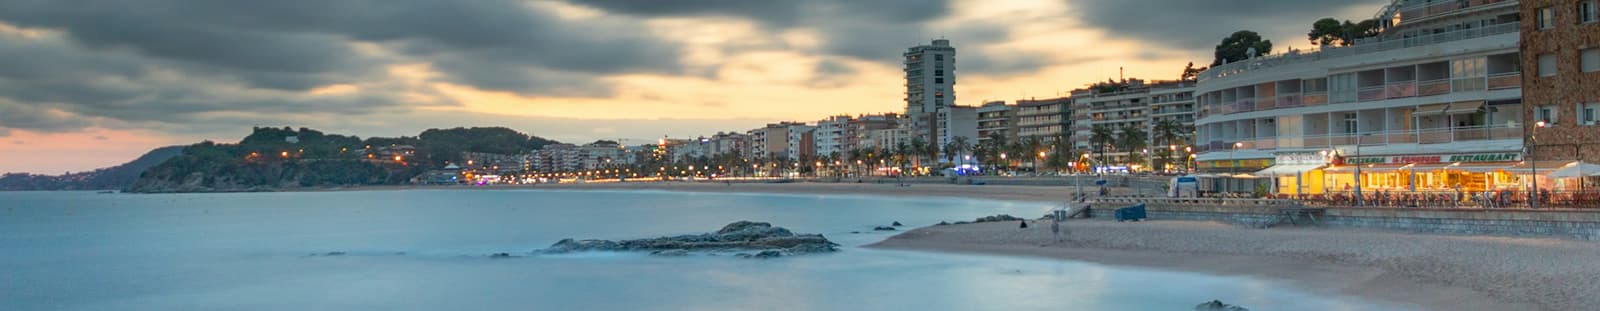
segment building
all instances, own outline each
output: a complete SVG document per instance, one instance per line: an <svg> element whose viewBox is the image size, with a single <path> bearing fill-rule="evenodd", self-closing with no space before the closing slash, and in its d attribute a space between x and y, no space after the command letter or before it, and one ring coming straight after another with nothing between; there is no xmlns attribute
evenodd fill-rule
<svg viewBox="0 0 1600 311"><path fill-rule="evenodd" d="M748 159L753 161L761 159L772 158L789 154L789 147L788 140L790 127L803 124L791 122L782 122L780 123L767 124L766 126L748 131L747 135L749 142L745 155Z"/></svg>
<svg viewBox="0 0 1600 311"><path fill-rule="evenodd" d="M1253 191L1258 185L1281 194L1311 194L1381 190L1400 191L1482 191L1526 186L1521 156L1524 116L1519 50L1519 1L1430 1L1396 0L1375 15L1382 25L1376 35L1342 47L1327 46L1318 51L1281 53L1215 66L1200 74L1195 90L1197 105L1197 160L1199 172L1235 176L1246 174L1262 177L1266 182L1225 182L1220 191Z"/></svg>
<svg viewBox="0 0 1600 311"><path fill-rule="evenodd" d="M1071 116L1073 99L1069 97L1059 97L1061 98L1038 99L1022 99L1016 100L1015 116L1015 141L1026 141L1035 139L1042 142L1056 143L1067 137L1066 133L1073 123Z"/></svg>
<svg viewBox="0 0 1600 311"><path fill-rule="evenodd" d="M847 149L849 131L853 120L850 116L844 115L834 116L818 121L813 135L814 145L814 149L813 154L820 156L827 156L831 157L843 155Z"/></svg>
<svg viewBox="0 0 1600 311"><path fill-rule="evenodd" d="M963 106L952 106L940 110L937 115L938 124L936 129L937 139L932 141L944 157L937 162L943 162L950 159L950 155L962 156L969 155L973 144L978 141L977 107ZM966 150L949 150L953 143L959 141L964 142Z"/></svg>
<svg viewBox="0 0 1600 311"><path fill-rule="evenodd" d="M1147 83L1139 79L1128 79L1117 83L1100 83L1073 92L1074 127L1072 133L1074 148L1086 152L1102 166L1112 166L1118 169L1136 166L1147 167L1161 165L1155 169L1168 169L1163 163L1157 163L1157 156L1161 161L1176 160L1168 153L1175 153L1180 145L1186 147L1191 140L1194 121L1194 81L1155 81ZM1128 143L1121 140L1131 132L1142 133L1138 143ZM1097 127L1112 136L1096 140L1095 133Z"/></svg>
<svg viewBox="0 0 1600 311"><path fill-rule="evenodd" d="M712 156L733 155L738 157L742 157L748 148L748 135L730 132L719 132L710 138L710 146L709 151Z"/></svg>
<svg viewBox="0 0 1600 311"><path fill-rule="evenodd" d="M812 158L816 156L815 138L817 127L801 124L794 124L787 126L786 152L784 155L790 160L799 160Z"/></svg>
<svg viewBox="0 0 1600 311"><path fill-rule="evenodd" d="M921 114L934 113L941 108L951 106L955 99L954 86L956 82L955 67L955 48L950 45L949 40L937 39L929 45L922 45L909 48L904 54L904 69L906 80L906 114L914 116Z"/></svg>
<svg viewBox="0 0 1600 311"><path fill-rule="evenodd" d="M1014 126L1017 122L1017 106L1007 105L1005 101L990 101L977 108L977 139L974 144L983 145L991 144L990 139L996 137L1009 140L1017 138L1017 132ZM999 143L1007 143L1006 140Z"/></svg>
<svg viewBox="0 0 1600 311"><path fill-rule="evenodd" d="M880 147L874 137L873 132L881 130L895 129L901 117L897 114L889 113L890 114L868 115L859 116L852 120L849 128L847 132L847 139L844 150L862 149Z"/></svg>
<svg viewBox="0 0 1600 311"><path fill-rule="evenodd" d="M1541 161L1553 161L1552 165L1539 167L1541 173L1558 169L1573 161L1600 163L1600 149L1594 146L1600 143L1600 86L1600 17L1596 0L1521 0L1521 68L1535 69L1534 73L1522 75L1524 108L1524 124L1546 123L1545 127L1529 126L1523 127L1523 135L1530 138L1524 142L1529 145L1530 158ZM1576 180L1558 178L1550 183L1546 189L1571 190L1579 186Z"/></svg>

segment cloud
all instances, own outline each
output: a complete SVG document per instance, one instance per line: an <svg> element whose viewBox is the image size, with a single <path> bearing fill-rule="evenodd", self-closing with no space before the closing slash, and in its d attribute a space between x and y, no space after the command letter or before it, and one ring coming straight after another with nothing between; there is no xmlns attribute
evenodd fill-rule
<svg viewBox="0 0 1600 311"><path fill-rule="evenodd" d="M449 80L464 83L489 82L477 87L536 95L549 80L572 78L569 74L551 79L526 72L568 72L598 74L645 72L672 73L678 71L676 45L640 33L638 23L613 19L569 22L514 0L447 2L420 0L360 0L331 2L306 0L262 1L201 1L163 0L138 2L19 0L0 3L0 20L19 26L61 30L82 47L102 51L128 51L141 56L183 64L193 71L216 70L230 73L235 79L252 87L303 90L320 85L351 82L395 60L361 54L353 44L360 42L375 43L410 61L448 61L459 65L440 68ZM513 67L521 70L484 70L496 67Z"/></svg>
<svg viewBox="0 0 1600 311"><path fill-rule="evenodd" d="M1276 37L1267 32L1288 35L1304 33L1312 22L1317 19L1354 8L1371 8L1374 12L1388 0L1325 1L1321 0L1121 0L1115 1L1093 0L1064 0L1070 2L1072 15L1085 26L1103 29L1118 37L1125 36L1167 47L1209 51L1224 37L1238 30L1254 30L1270 38ZM1279 42L1280 47L1304 42Z"/></svg>

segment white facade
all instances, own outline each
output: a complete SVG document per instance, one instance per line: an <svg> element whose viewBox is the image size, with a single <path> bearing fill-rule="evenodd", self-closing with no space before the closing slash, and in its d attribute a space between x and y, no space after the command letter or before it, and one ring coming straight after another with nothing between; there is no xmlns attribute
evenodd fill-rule
<svg viewBox="0 0 1600 311"><path fill-rule="evenodd" d="M1507 1L1438 10L1425 9L1439 2L1398 1L1379 16L1400 21L1378 36L1349 47L1330 47L1318 52L1278 54L1217 66L1202 73L1196 90L1199 161L1268 159L1285 152L1332 152L1350 156L1358 151L1364 155L1404 155L1491 152L1521 152L1522 138L1521 70L1519 66L1518 1Z"/></svg>
<svg viewBox="0 0 1600 311"><path fill-rule="evenodd" d="M970 148L975 145L978 140L977 107L953 106L940 110L938 115L939 121L938 133L936 142L941 153L947 154L951 152L946 147L958 137L963 137L969 149L963 153L970 152Z"/></svg>
<svg viewBox="0 0 1600 311"><path fill-rule="evenodd" d="M835 116L817 122L817 126L813 135L814 145L814 154L820 156L831 156L835 154L845 154L845 146L848 141L848 132L851 125L851 117L847 116Z"/></svg>
<svg viewBox="0 0 1600 311"><path fill-rule="evenodd" d="M787 157L792 160L797 160L807 155L814 155L814 153L809 153L815 149L810 148L813 143L814 132L817 128L813 126L797 124L788 126L787 137Z"/></svg>

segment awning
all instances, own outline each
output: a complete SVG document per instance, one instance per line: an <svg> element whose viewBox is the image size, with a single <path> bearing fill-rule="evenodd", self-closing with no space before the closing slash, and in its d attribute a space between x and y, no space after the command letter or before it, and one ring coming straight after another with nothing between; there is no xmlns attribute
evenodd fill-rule
<svg viewBox="0 0 1600 311"><path fill-rule="evenodd" d="M1360 170L1364 173L1371 173L1390 172L1408 169L1412 169L1409 165L1389 164L1367 164L1361 166ZM1343 166L1339 166L1329 167L1324 169L1325 172L1338 172L1345 173L1352 172L1356 169L1354 165L1347 165Z"/></svg>
<svg viewBox="0 0 1600 311"><path fill-rule="evenodd" d="M1296 165L1276 165L1253 173L1252 175L1262 177L1293 176L1325 166L1321 164L1298 164Z"/></svg>
<svg viewBox="0 0 1600 311"><path fill-rule="evenodd" d="M1560 168L1555 169L1547 176L1553 178L1570 178L1590 176L1600 176L1600 165L1589 163L1577 162L1573 162Z"/></svg>
<svg viewBox="0 0 1600 311"><path fill-rule="evenodd" d="M1544 175L1552 173L1557 170L1561 169L1574 162L1575 161L1540 161L1536 162L1524 161L1505 170L1512 173L1521 174L1528 174L1532 173L1536 165L1538 175Z"/></svg>
<svg viewBox="0 0 1600 311"><path fill-rule="evenodd" d="M1443 111L1444 114L1452 115L1457 114L1465 114L1474 113L1482 109L1485 104L1485 101L1478 100L1480 101L1468 101L1451 103L1448 108Z"/></svg>
<svg viewBox="0 0 1600 311"><path fill-rule="evenodd" d="M1413 114L1413 115L1418 116L1443 115L1445 111L1449 109L1451 105L1450 103L1446 103L1442 104L1436 104L1419 106Z"/></svg>

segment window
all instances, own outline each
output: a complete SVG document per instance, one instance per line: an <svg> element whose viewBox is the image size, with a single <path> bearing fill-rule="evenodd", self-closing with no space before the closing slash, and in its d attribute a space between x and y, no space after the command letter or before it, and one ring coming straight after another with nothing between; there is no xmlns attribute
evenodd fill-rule
<svg viewBox="0 0 1600 311"><path fill-rule="evenodd" d="M1538 56L1538 75L1541 77L1549 77L1557 75L1557 61L1554 54L1543 54Z"/></svg>
<svg viewBox="0 0 1600 311"><path fill-rule="evenodd" d="M1345 126L1344 133L1347 134L1357 134L1358 124L1357 113L1344 113L1344 122Z"/></svg>
<svg viewBox="0 0 1600 311"><path fill-rule="evenodd" d="M1578 15L1580 24L1587 23L1593 23L1600 19L1597 19L1597 8L1597 1L1590 0L1578 3Z"/></svg>
<svg viewBox="0 0 1600 311"><path fill-rule="evenodd" d="M1600 71L1600 48L1589 48L1581 51L1581 66L1582 72L1595 72Z"/></svg>
<svg viewBox="0 0 1600 311"><path fill-rule="evenodd" d="M944 76L944 71L942 70L935 70L935 76L939 76L940 77Z"/></svg>
<svg viewBox="0 0 1600 311"><path fill-rule="evenodd" d="M944 82L944 78L935 78L935 83L938 84L943 84Z"/></svg>
<svg viewBox="0 0 1600 311"><path fill-rule="evenodd" d="M1578 109L1579 124L1584 125L1596 125L1598 120L1600 122L1600 115L1597 115L1598 110L1600 110L1600 103L1590 103L1581 105Z"/></svg>
<svg viewBox="0 0 1600 311"><path fill-rule="evenodd" d="M944 59L943 55L941 54L935 54L935 61L943 61Z"/></svg>
<svg viewBox="0 0 1600 311"><path fill-rule="evenodd" d="M1554 125L1556 122L1558 117L1554 105L1544 105L1536 108L1535 113L1535 121L1542 121L1549 125Z"/></svg>
<svg viewBox="0 0 1600 311"><path fill-rule="evenodd" d="M1537 8L1536 21L1539 30L1544 30L1553 29L1555 26L1555 10L1551 7Z"/></svg>

